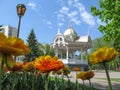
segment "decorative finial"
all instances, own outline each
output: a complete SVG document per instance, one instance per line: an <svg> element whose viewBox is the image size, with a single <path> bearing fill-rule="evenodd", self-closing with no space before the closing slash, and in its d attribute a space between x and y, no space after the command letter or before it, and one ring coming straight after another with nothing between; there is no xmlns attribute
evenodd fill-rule
<svg viewBox="0 0 120 90"><path fill-rule="evenodd" d="M60 32L60 28L58 28L58 33L56 34L62 34Z"/></svg>
<svg viewBox="0 0 120 90"><path fill-rule="evenodd" d="M69 22L68 27L68 28L72 28L72 26L71 22Z"/></svg>
<svg viewBox="0 0 120 90"><path fill-rule="evenodd" d="M90 33L88 29L88 36L90 36Z"/></svg>

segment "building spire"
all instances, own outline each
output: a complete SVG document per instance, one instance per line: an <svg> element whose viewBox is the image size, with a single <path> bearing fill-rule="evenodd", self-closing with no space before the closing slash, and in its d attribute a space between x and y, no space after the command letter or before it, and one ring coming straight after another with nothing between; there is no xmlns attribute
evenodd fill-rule
<svg viewBox="0 0 120 90"><path fill-rule="evenodd" d="M72 28L72 23L70 22L69 21L68 28Z"/></svg>
<svg viewBox="0 0 120 90"><path fill-rule="evenodd" d="M61 34L60 29L59 27L58 30L57 35L60 34Z"/></svg>
<svg viewBox="0 0 120 90"><path fill-rule="evenodd" d="M90 36L90 31L88 29L88 36Z"/></svg>

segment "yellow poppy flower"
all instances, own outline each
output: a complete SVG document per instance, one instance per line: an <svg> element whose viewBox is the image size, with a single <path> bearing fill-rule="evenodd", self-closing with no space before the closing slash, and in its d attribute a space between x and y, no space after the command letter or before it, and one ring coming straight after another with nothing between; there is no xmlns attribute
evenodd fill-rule
<svg viewBox="0 0 120 90"><path fill-rule="evenodd" d="M66 75L70 74L70 72L71 72L69 67L67 66L65 66L61 69L63 70L63 74Z"/></svg>
<svg viewBox="0 0 120 90"><path fill-rule="evenodd" d="M5 45L5 41L7 41L7 37L2 33L0 33L0 45Z"/></svg>
<svg viewBox="0 0 120 90"><path fill-rule="evenodd" d="M0 42L0 53L5 54L13 55L16 56L23 55L29 52L30 51L28 47L26 46L28 45L25 45L22 39L15 37L8 37L8 39L5 35L1 34L0 35L0 39L1 37Z"/></svg>
<svg viewBox="0 0 120 90"><path fill-rule="evenodd" d="M90 62L94 64L96 64L101 63L106 61L110 61L114 59L118 53L114 48L111 48L103 47L99 49L90 55Z"/></svg>
<svg viewBox="0 0 120 90"><path fill-rule="evenodd" d="M33 63L34 62L29 62L23 65L23 71L33 71L35 69Z"/></svg>
<svg viewBox="0 0 120 90"><path fill-rule="evenodd" d="M118 53L114 48L110 48L107 53L106 61L113 60Z"/></svg>
<svg viewBox="0 0 120 90"><path fill-rule="evenodd" d="M80 79L85 80L84 76L84 72L79 72L76 77L78 78L76 79Z"/></svg>

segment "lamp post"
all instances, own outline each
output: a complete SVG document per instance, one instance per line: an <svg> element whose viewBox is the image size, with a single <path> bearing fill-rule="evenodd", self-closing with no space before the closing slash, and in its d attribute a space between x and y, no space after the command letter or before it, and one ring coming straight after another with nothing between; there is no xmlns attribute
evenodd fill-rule
<svg viewBox="0 0 120 90"><path fill-rule="evenodd" d="M19 18L18 27L17 37L19 37L20 25L22 16L23 16L26 10L26 8L24 4L19 4L16 6L17 12L17 14Z"/></svg>

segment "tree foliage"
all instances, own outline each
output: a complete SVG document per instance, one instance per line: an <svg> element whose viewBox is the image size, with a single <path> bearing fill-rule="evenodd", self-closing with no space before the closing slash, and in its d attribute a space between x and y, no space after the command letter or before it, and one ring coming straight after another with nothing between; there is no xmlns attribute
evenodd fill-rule
<svg viewBox="0 0 120 90"><path fill-rule="evenodd" d="M95 51L100 48L105 46L110 47L112 46L112 43L110 41L108 44L108 40L106 43L106 40L102 37L98 38L97 38L93 40L92 44L91 53Z"/></svg>
<svg viewBox="0 0 120 90"><path fill-rule="evenodd" d="M89 53L92 53L100 48L105 46L110 47L112 47L112 43L108 42L109 41L105 42L107 41L102 37L94 39L92 43L91 52ZM119 68L119 63L118 59L116 59L108 63L107 64L107 68L110 70L116 70L114 69ZM91 66L91 63L88 64L92 67L92 69L103 69L102 65L101 64L93 65Z"/></svg>
<svg viewBox="0 0 120 90"><path fill-rule="evenodd" d="M32 29L28 37L27 42L28 46L30 49L31 50L30 53L26 54L25 57L25 61L32 61L40 55L39 52L38 42L36 38L36 36L33 29Z"/></svg>
<svg viewBox="0 0 120 90"><path fill-rule="evenodd" d="M3 30L1 29L2 25L0 25L0 31Z"/></svg>
<svg viewBox="0 0 120 90"><path fill-rule="evenodd" d="M101 21L105 23L104 25L100 25L99 28L99 30L103 33L104 37L105 40L110 41L111 41L114 47L120 52L120 38L119 40L120 34L120 0L99 0L99 8L97 8L93 6L91 8L91 12L92 12L94 16L100 16L98 17L102 20Z"/></svg>
<svg viewBox="0 0 120 90"><path fill-rule="evenodd" d="M51 50L51 48L49 44L43 44L39 43L40 56L41 55L49 55L54 56L54 52L55 51Z"/></svg>

